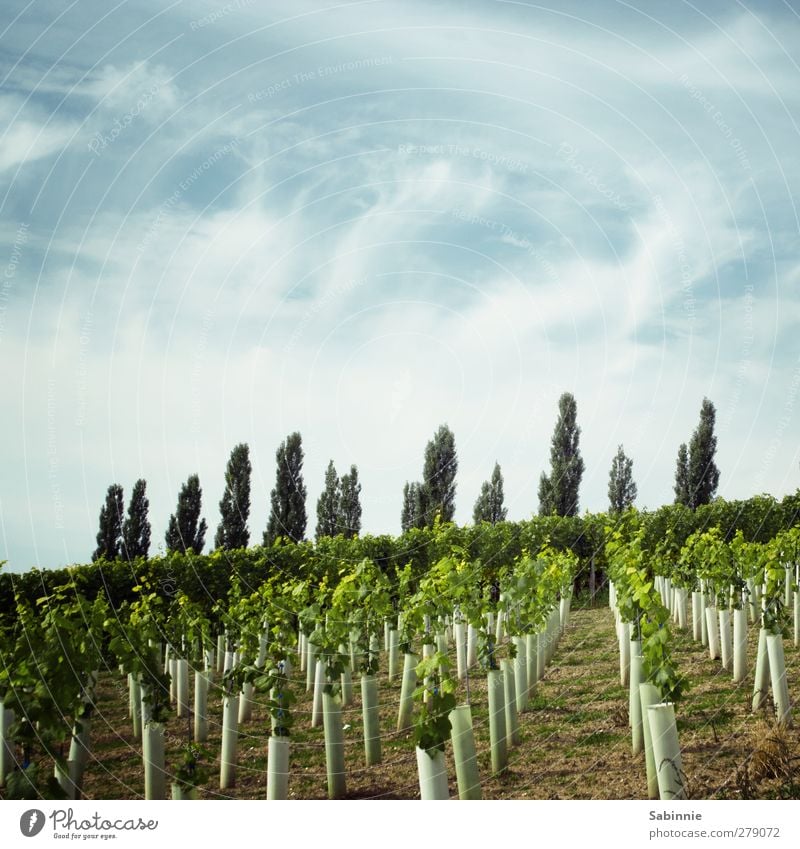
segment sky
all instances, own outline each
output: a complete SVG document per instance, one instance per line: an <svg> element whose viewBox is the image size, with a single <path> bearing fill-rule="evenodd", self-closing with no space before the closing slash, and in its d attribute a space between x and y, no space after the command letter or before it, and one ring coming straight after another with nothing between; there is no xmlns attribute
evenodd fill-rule
<svg viewBox="0 0 800 849"><path fill-rule="evenodd" d="M584 463L580 510L606 509L609 467L619 444L632 459L640 508L672 502L677 447L691 438L704 396L716 404L720 495L733 500L764 492L780 497L800 487L800 229L795 198L800 198L800 7L789 2L458 2L454 0L98 2L33 3L5 0L0 47L0 554L12 571L89 561L108 484L146 479L156 554L183 481L199 473L210 542L218 523L225 465L234 444L248 442L253 466L250 533L260 543L275 477L275 450L289 432L302 432L310 536L326 465L360 469L364 532L398 533L403 483L421 478L424 447L442 422L454 431L458 455L456 522L469 523L481 483L501 463L510 520L535 514L561 392L575 394Z"/></svg>

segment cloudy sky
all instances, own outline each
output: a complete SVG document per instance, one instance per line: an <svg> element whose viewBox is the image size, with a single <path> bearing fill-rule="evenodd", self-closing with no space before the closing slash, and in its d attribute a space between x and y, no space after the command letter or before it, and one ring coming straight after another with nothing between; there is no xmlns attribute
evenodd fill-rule
<svg viewBox="0 0 800 849"><path fill-rule="evenodd" d="M468 522L481 483L500 461L511 519L536 511L538 475L546 467L559 394L575 393L585 465L581 509L605 509L609 465L619 442L633 459L641 507L671 502L676 448L692 434L704 395L716 404L721 495L730 499L797 489L800 374L800 244L796 197L800 197L800 71L797 3L508 2L443 0L131 2L29 3L5 0L0 49L0 376L1 384L0 556L13 570L88 561L107 485L147 478L156 551L183 480L197 471L213 538L227 457L235 443L249 442L253 467L251 539L261 540L278 443L292 430L302 432L310 524L327 461L360 467L366 532L398 532L402 483L420 477L424 445L443 421L455 432L459 458L457 521Z"/></svg>

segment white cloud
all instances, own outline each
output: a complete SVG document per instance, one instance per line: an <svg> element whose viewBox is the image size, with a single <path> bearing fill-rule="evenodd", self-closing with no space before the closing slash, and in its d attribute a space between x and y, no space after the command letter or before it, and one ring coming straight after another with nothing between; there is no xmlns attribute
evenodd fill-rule
<svg viewBox="0 0 800 849"><path fill-rule="evenodd" d="M49 156L63 149L73 135L77 124L67 119L55 116L48 116L44 110L16 96L0 96L0 124L6 126L0 138L0 171L7 171Z"/></svg>

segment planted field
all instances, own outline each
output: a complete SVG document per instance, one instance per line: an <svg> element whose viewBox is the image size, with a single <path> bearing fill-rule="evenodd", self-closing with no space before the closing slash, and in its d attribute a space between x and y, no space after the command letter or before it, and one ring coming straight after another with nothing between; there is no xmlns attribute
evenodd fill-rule
<svg viewBox="0 0 800 849"><path fill-rule="evenodd" d="M485 799L618 799L647 797L643 756L631 755L627 687L622 687L613 616L606 606L576 607L545 678L537 683L527 711L520 715L520 744L509 751L507 769L492 776L485 673L473 670L470 693L482 794ZM738 686L684 633L678 632L675 642L676 662L690 685L691 697L678 713L678 725L689 796L696 798L796 797L800 791L797 756L800 751L800 733L796 730L780 731L764 712L752 714L750 685ZM395 732L400 685L387 683L385 672L380 678L380 708L383 762L365 766L359 690L355 688L354 703L343 711L347 799L407 799L420 797L412 731ZM141 745L132 735L124 680L111 671L100 675L92 729L93 751L84 779L84 795L89 798L141 798L144 794ZM212 689L209 701L209 736L206 744L212 776L200 790L200 798L264 799L266 790L267 746L271 718L257 698L252 719L239 726L239 753L235 786L220 792L218 783L222 707L219 691ZM296 720L291 743L290 798L327 799L326 768L323 728L311 729L312 696L304 693L295 706ZM171 720L166 738L166 765L178 764L192 733L192 721ZM800 652L787 652L787 671L792 681L800 678ZM451 796L458 797L451 751L446 752ZM748 653L754 662L756 645L753 633ZM463 683L456 694L460 702L466 694Z"/></svg>
<svg viewBox="0 0 800 849"><path fill-rule="evenodd" d="M763 543L746 542L739 532L728 543L716 529L696 531L678 550L669 538L649 552L632 516L607 532L603 553L608 565L608 591L589 605L590 594L573 595L581 563L573 547L554 548L544 535L534 556L527 549L490 570L437 530L432 541L452 551L416 573L408 564L392 571L368 557L341 567L338 576L265 582L248 591L234 574L225 597L206 605L181 590L171 598L142 578L131 590L133 600L112 605L103 593L90 601L73 584L55 587L32 603L17 592L15 614L3 621L0 771L5 798L219 798L574 799L797 798L800 749L793 721L800 668L800 606L795 563L785 556L799 541L796 526Z"/></svg>

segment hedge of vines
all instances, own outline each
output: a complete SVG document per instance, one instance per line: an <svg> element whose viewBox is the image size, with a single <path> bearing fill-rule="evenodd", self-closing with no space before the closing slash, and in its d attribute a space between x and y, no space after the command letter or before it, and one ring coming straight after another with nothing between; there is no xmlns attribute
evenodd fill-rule
<svg viewBox="0 0 800 849"><path fill-rule="evenodd" d="M99 562L58 569L33 569L22 574L0 573L0 613L15 609L15 593L31 602L66 584L91 599L104 589L113 607L134 599L133 589L143 578L162 595L172 598L180 592L210 613L217 600L227 597L233 576L251 592L266 583L276 583L295 578L335 585L345 573L367 558L391 579L408 566L416 581L427 573L433 564L459 550L480 570L480 581L491 583L525 551L537 551L548 544L557 550L572 550L579 559L578 582L585 586L592 561L599 579L606 570L605 529L618 523L608 514L587 514L582 517L538 517L525 521L461 526L447 524L428 529L414 529L400 536L367 536L350 540L337 537L296 544L279 541L271 547L258 547L199 555L173 553L144 560ZM619 527L628 535L638 535L644 555L678 564L681 549L692 533L718 527L723 540L729 543L739 531L746 542L766 542L800 521L800 491L779 501L769 496L757 496L745 501L726 501L719 499L694 511L680 505L665 506L654 512L631 510Z"/></svg>

